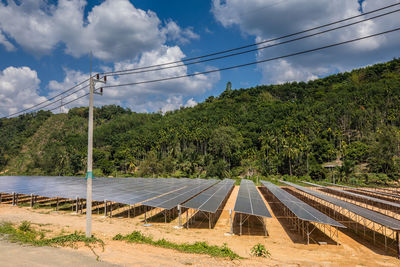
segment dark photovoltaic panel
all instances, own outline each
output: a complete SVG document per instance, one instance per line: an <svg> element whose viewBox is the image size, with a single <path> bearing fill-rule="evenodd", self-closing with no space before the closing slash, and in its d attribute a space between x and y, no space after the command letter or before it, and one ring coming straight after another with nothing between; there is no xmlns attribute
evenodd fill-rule
<svg viewBox="0 0 400 267"><path fill-rule="evenodd" d="M240 186L234 209L235 212L241 213L245 214L271 218L272 217L263 200L253 182L249 180L242 179Z"/></svg>
<svg viewBox="0 0 400 267"><path fill-rule="evenodd" d="M183 178L179 179L173 178L166 179L156 178L93 178L93 201L102 201L106 200L116 202L132 205L161 196L168 193L189 188L198 184L200 179L191 179ZM19 194L31 194L48 197L56 197L74 199L77 197L82 198L86 198L86 180L81 177L75 177L33 176L0 176L0 192L7 193L15 192ZM217 181L215 180L207 180L210 181Z"/></svg>
<svg viewBox="0 0 400 267"><path fill-rule="evenodd" d="M182 205L183 207L195 209L206 212L215 213L218 209L228 194L232 190L235 181L230 179L224 179L224 180L212 187L208 189L192 199Z"/></svg>
<svg viewBox="0 0 400 267"><path fill-rule="evenodd" d="M112 201L133 205L159 196L179 189L186 188L190 183L188 179L173 179L175 178L167 179L157 179L141 178L140 180L133 182L128 180L137 180L135 179L120 179L123 180L127 180L129 182L116 183L114 177L113 179L105 178L98 178L92 182L95 186L93 190L93 194L101 199L106 199Z"/></svg>
<svg viewBox="0 0 400 267"><path fill-rule="evenodd" d="M328 202L334 205L341 207L369 220L382 225L396 231L400 230L400 221L391 217L382 214L353 204L327 195L320 192L315 191L309 188L306 188L289 182L281 181L281 182L293 187L310 195Z"/></svg>
<svg viewBox="0 0 400 267"><path fill-rule="evenodd" d="M305 203L287 192L279 187L269 182L263 181L261 183L284 205L294 214L300 219L306 221L314 222L333 226L337 227L346 228L346 227L338 222Z"/></svg>
<svg viewBox="0 0 400 267"><path fill-rule="evenodd" d="M144 205L152 207L161 208L169 210L186 201L195 196L201 192L212 186L218 182L217 180L210 180L194 179L198 181L196 184L183 188L161 196L151 200L143 202L142 205Z"/></svg>
<svg viewBox="0 0 400 267"><path fill-rule="evenodd" d="M400 204L384 200L360 194L335 188L329 187L324 186L308 182L303 181L303 183L321 188L325 188L343 194L356 197L375 202L398 208L400 208Z"/></svg>
<svg viewBox="0 0 400 267"><path fill-rule="evenodd" d="M383 192L377 191L372 190L363 188L359 188L347 186L336 184L331 183L327 183L327 184L335 186L337 186L349 189L358 190L370 193L377 194L384 196L386 196L400 199L400 195L397 195Z"/></svg>

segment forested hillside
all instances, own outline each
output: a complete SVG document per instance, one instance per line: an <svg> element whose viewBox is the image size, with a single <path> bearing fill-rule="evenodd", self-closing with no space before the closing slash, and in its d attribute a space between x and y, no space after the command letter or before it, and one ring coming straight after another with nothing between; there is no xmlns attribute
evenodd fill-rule
<svg viewBox="0 0 400 267"><path fill-rule="evenodd" d="M266 85L237 90L226 89L219 97L212 97L192 108L185 108L164 114L141 114L116 106L106 106L95 109L94 156L95 175L99 176L222 177L285 175L309 176L313 179L322 179L333 175L345 181L371 181L398 180L400 171L400 58L389 62L308 82L297 82L280 85ZM19 174L38 175L85 175L87 144L87 108L73 108L66 114L53 114L43 111L14 118L0 120L0 172L6 175Z"/></svg>

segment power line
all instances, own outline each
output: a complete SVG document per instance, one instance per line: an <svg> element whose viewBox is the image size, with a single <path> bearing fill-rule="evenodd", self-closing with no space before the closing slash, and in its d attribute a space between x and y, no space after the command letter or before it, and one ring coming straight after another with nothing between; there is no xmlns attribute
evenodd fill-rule
<svg viewBox="0 0 400 267"><path fill-rule="evenodd" d="M35 112L44 108L52 105L53 104L58 102L60 100L56 100L56 101L51 102L34 110L30 111L31 112ZM66 98L82 90L83 90L89 86L90 85L87 85L83 87L63 97L64 98ZM59 108L63 106L64 106L66 105L63 105L59 106ZM69 103L64 103L67 104ZM53 110L55 109L50 109ZM10 114L9 116L11 116Z"/></svg>
<svg viewBox="0 0 400 267"><path fill-rule="evenodd" d="M109 88L135 85L151 83L165 81L184 78L186 77L190 77L222 71L234 69L271 61L290 57L304 54L321 50L354 42L374 37L394 32L400 30L400 27L378 33L345 41L337 43L316 48L302 51L277 57L270 58L243 64L228 67L207 71L178 76L160 79L130 83L115 85L104 86L103 88ZM78 100L90 94L88 93L85 94L54 108L48 110L50 111L54 110ZM58 101L54 101L52 104L56 103ZM98 89L95 89L96 92Z"/></svg>
<svg viewBox="0 0 400 267"><path fill-rule="evenodd" d="M47 99L44 101L34 105L30 107L19 111L8 115L4 117L11 117L15 115L19 114L41 105L54 99L74 89L88 81L90 80L88 79L86 79L78 84L60 93L52 97ZM79 91L87 87L89 85L86 85L86 86L76 91L75 92ZM41 108L34 110L36 111L44 107L39 107ZM30 111L33 112L35 112L34 111ZM70 95L66 96L67 97ZM45 107L47 106L43 106Z"/></svg>
<svg viewBox="0 0 400 267"><path fill-rule="evenodd" d="M202 72L198 72L190 74L184 75L165 78L160 79L152 80L137 82L122 84L104 86L103 89L107 88L127 86L143 84L158 82L165 81L190 77L222 71L234 69L271 61L290 57L304 54L321 50L337 46L354 42L374 37L393 32L400 30L400 27L394 29L378 33L341 42L316 48L302 51L282 56L265 59L243 64L222 68Z"/></svg>
<svg viewBox="0 0 400 267"><path fill-rule="evenodd" d="M179 63L184 62L191 61L202 58L214 56L239 50L255 46L262 44L271 42L290 37L297 35L315 30L326 27L360 17L374 13L383 10L399 5L400 3L395 3L390 5L357 15L336 21L325 24L308 29L293 33L274 38L255 43L239 47L221 51L208 54L201 56L194 57L177 61L170 62L159 64L142 67L136 68L127 69L118 71L105 72L101 73L103 75L114 74L122 72L138 70L159 67Z"/></svg>
<svg viewBox="0 0 400 267"><path fill-rule="evenodd" d="M100 74L104 75L111 74L112 76L133 74L148 71L135 72L131 73L128 71L141 70L163 66L184 62L191 61L212 56L218 55L266 43L293 36L311 31L329 26L373 13L399 5L400 3L396 3L390 5L354 16L333 22L312 28L298 32L267 40L252 44L231 49L221 51L201 56L184 59L179 61L171 62L143 67L129 69L111 72L104 72ZM346 27L376 18L391 14L400 11L400 10L395 10L359 21L320 32L285 41L280 43L231 54L209 59L189 63L175 66L166 67L162 69L173 68L215 60L246 53L292 42L338 29ZM74 89L88 81L90 79L86 79L78 84L42 102L7 116L5 117L10 117L32 109L52 100ZM219 71L219 70L213 70L211 71L207 71L195 74L184 75L176 77L166 78L167 79L174 79L199 75ZM62 98L64 98L84 89L89 85L81 88ZM58 101L56 101L32 111L36 111L53 104ZM139 83L147 83L152 81L145 81ZM250 64L255 64L260 63L257 61ZM235 68L246 64L235 66L232 67ZM166 79L154 80L157 81L162 81ZM156 71L161 69L155 69L150 71ZM226 70L226 68L224 68L220 70ZM374 36L370 36L366 38L373 37ZM69 102L64 104L71 103Z"/></svg>
<svg viewBox="0 0 400 267"><path fill-rule="evenodd" d="M119 76L124 75L137 74L163 70L187 66L202 63L221 59L231 57L248 53L265 49L285 44L297 41L319 35L336 30L344 28L358 24L364 22L378 18L395 13L400 11L400 8L392 11L385 13L369 18L343 25L333 28L329 29L319 32L307 35L281 42L270 45L255 48L248 50L243 51L230 54L212 58L205 59L184 64L176 65L165 67L155 69L151 69L135 71L127 71L113 74L111 73L107 74L110 76Z"/></svg>
<svg viewBox="0 0 400 267"><path fill-rule="evenodd" d="M85 94L80 96L70 101L65 103L53 108L48 110L48 111L52 111L62 107L73 102L85 97L89 95L89 93L87 93ZM98 91L100 89L94 89L94 92ZM53 102L53 104L55 103L57 102Z"/></svg>

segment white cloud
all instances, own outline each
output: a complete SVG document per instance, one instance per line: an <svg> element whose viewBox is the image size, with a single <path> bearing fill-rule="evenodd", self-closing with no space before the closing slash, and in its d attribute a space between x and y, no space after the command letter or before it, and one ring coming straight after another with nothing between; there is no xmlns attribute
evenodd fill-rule
<svg viewBox="0 0 400 267"><path fill-rule="evenodd" d="M65 52L76 57L82 56L92 50L95 57L103 60L112 61L124 59L132 59L139 56L141 52L157 49L168 40L185 43L192 39L199 39L198 35L190 28L183 29L171 20L164 26L153 11L146 11L136 8L127 0L107 0L92 8L85 19L84 14L84 9L87 3L85 0L59 0L57 5L50 5L44 0L27 0L17 4L12 0L5 4L0 1L0 29L26 50L36 55L48 54L59 44L65 44Z"/></svg>
<svg viewBox="0 0 400 267"><path fill-rule="evenodd" d="M180 44L185 44L189 43L191 39L199 39L200 37L199 35L193 32L192 28L188 28L184 29L180 28L174 21L170 20L166 25L163 31L165 33L169 40L178 42Z"/></svg>
<svg viewBox="0 0 400 267"><path fill-rule="evenodd" d="M6 3L0 1L0 31L5 32L3 43L0 34L0 43L4 44L12 40L26 50L35 55L42 55L51 53L54 48L60 45L64 47L67 54L77 57L87 54L91 49L95 57L103 60L112 62L112 67L104 65L103 70L120 70L130 68L136 68L175 61L181 61L185 56L179 46L172 45L173 43L184 44L199 37L191 27L182 28L172 19L162 23L155 12L138 9L128 0L106 0L89 10L86 17L84 12L87 2L83 0L60 0L55 4L51 4L46 0L33 0L17 1L11 0ZM184 100L207 91L219 80L219 74L215 73L207 76L201 75L164 82L106 89L103 96L95 96L95 105L115 104L128 107L135 111L146 112L175 109L185 105L193 105L193 99L184 105ZM119 84L187 75L189 71L187 67L181 67L156 72L108 78L108 84ZM90 75L76 70L65 69L65 78L61 81L50 81L47 85L48 92L47 96L52 97L86 79ZM88 92L88 88L66 97L57 97L58 102L46 108L53 108L59 106L61 102L66 103ZM67 105L67 109L77 106L87 106L88 100L86 96L77 101ZM19 99L11 99L14 104L18 107Z"/></svg>
<svg viewBox="0 0 400 267"><path fill-rule="evenodd" d="M161 82L111 88L105 88L102 96L96 96L95 103L98 106L109 104L114 104L128 107L137 112L156 112L160 110L164 112L179 108L181 106L192 106L196 103L193 99L189 99L184 105L184 100L195 95L200 95L211 89L220 80L220 74L218 72L208 75L200 75L173 80ZM138 68L151 65L182 60L185 56L178 46L173 47L163 46L160 49L143 53L139 60L123 61L115 63L113 69L115 71L127 69ZM107 85L116 85L151 80L178 76L185 76L189 71L185 65L184 67L174 68L154 72L140 73L133 75L122 75L115 77L111 76L107 78ZM51 81L48 86L50 90L50 96L55 95L60 92L87 78L89 74L71 70L65 70L65 78L63 82ZM76 102L69 104L68 108L87 105L87 98L82 98ZM65 99L65 103L87 92L87 88L86 91L82 91ZM209 66L205 69L211 69ZM100 83L97 87L101 87Z"/></svg>
<svg viewBox="0 0 400 267"><path fill-rule="evenodd" d="M296 32L360 14L360 7L357 0L296 0L288 1L266 0L249 0L245 2L238 0L213 0L212 9L215 19L225 27L238 27L242 35L253 36L256 42ZM263 82L272 83L299 80L308 80L328 74L338 70L347 70L380 61L389 60L397 55L398 45L400 38L399 32L390 35L373 38L334 48L323 50L305 55L288 58L284 60L259 64L259 68L263 74ZM305 39L297 42L259 51L256 55L257 59L269 58L318 47L376 33L397 27L397 21L398 13L321 35ZM398 1L379 1L365 0L363 4L363 11L367 12Z"/></svg>
<svg viewBox="0 0 400 267"><path fill-rule="evenodd" d="M299 81L307 81L317 79L316 70L312 69L307 69L300 67L295 67L290 63L286 60L279 60L272 64L267 64L261 65L261 67L265 76L264 78L267 80L274 80L276 83L281 84L286 82ZM323 71L318 72L319 75L325 74L328 72L321 70Z"/></svg>
<svg viewBox="0 0 400 267"><path fill-rule="evenodd" d="M170 111L178 109L182 106L182 97L180 96L172 96L168 98L161 108L162 113L167 113L165 112Z"/></svg>
<svg viewBox="0 0 400 267"><path fill-rule="evenodd" d="M39 87L40 81L37 75L37 71L32 70L28 67L22 67L18 68L14 67L8 67L0 72L0 97L1 101L0 108L0 115L3 116L8 116L8 115L27 108L46 100L46 98L39 95L37 91Z"/></svg>
<svg viewBox="0 0 400 267"><path fill-rule="evenodd" d="M190 98L190 100L189 98L184 106L187 107L193 107L197 105L198 103L192 98Z"/></svg>

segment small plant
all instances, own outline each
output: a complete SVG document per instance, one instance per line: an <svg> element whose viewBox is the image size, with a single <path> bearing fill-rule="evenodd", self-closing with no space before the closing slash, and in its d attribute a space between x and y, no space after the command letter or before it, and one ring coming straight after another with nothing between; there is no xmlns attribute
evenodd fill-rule
<svg viewBox="0 0 400 267"><path fill-rule="evenodd" d="M21 225L17 228L21 231L24 232L30 232L32 231L31 224L30 222L25 220L26 221L22 221Z"/></svg>
<svg viewBox="0 0 400 267"><path fill-rule="evenodd" d="M266 250L265 246L259 243L258 242L251 250L251 252L252 256L259 257L264 257L269 258L271 255L269 251L267 250Z"/></svg>
<svg viewBox="0 0 400 267"><path fill-rule="evenodd" d="M225 242L223 246L210 245L205 242L196 242L192 244L185 243L181 244L174 243L166 240L162 239L155 241L151 237L143 235L140 231L135 231L130 234L124 236L118 233L112 240L124 240L128 242L137 243L142 243L149 244L154 246L172 249L179 251L188 253L205 254L216 257L227 257L231 259L242 258L235 253L229 248L227 246Z"/></svg>

